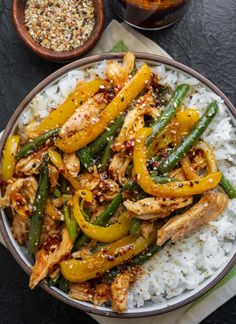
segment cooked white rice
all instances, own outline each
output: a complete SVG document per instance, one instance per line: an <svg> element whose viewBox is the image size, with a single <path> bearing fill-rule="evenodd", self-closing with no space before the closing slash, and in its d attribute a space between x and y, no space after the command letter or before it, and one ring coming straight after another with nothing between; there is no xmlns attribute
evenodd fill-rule
<svg viewBox="0 0 236 324"><path fill-rule="evenodd" d="M129 308L144 306L145 301L150 300L156 303L160 303L186 291L196 289L207 278L213 275L222 266L227 263L231 251L236 237L236 199L230 201L227 209L219 219L198 230L175 244L168 245L143 266L143 276L131 288L127 298ZM174 69L167 68L163 65L158 65L153 68L154 73L158 74L161 85L166 85L174 89L176 85L184 82L191 86L191 93L185 100L183 104L187 107L196 108L202 113L212 100L216 100L220 108L218 114L208 128L203 137L214 149L219 166L229 180L236 186L236 129L222 99L194 78ZM18 129L23 132L25 126L33 120L42 119L48 114L49 109L57 107L76 86L81 79L91 79L97 76L104 78L105 61L94 67L85 70L73 70L49 86L34 98L29 106L21 116Z"/></svg>

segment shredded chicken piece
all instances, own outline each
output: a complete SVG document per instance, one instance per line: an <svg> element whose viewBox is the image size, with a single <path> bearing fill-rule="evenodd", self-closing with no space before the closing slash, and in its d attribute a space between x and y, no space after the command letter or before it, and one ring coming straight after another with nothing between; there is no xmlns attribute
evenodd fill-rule
<svg viewBox="0 0 236 324"><path fill-rule="evenodd" d="M100 201L109 201L113 199L117 194L119 191L119 186L114 180L110 179L104 179L106 180L101 180L97 188L93 192Z"/></svg>
<svg viewBox="0 0 236 324"><path fill-rule="evenodd" d="M70 283L70 286L69 297L83 301L93 302L94 296L94 291L90 282L85 282L83 283Z"/></svg>
<svg viewBox="0 0 236 324"><path fill-rule="evenodd" d="M15 173L16 175L20 175L23 173L24 175L31 176L31 175L40 173L40 169L43 159L44 155L47 153L47 149L46 151L45 148L42 149L32 154L25 158L20 159L18 163L16 164L15 169Z"/></svg>
<svg viewBox="0 0 236 324"><path fill-rule="evenodd" d="M127 294L131 285L135 280L136 279L137 271L135 268L131 268L133 269L128 269L122 273L118 274L113 282L111 286L112 302L112 308L115 312L122 313L127 310L127 302L126 297L127 299Z"/></svg>
<svg viewBox="0 0 236 324"><path fill-rule="evenodd" d="M146 239L148 239L154 227L154 222L148 221L142 221L141 226L141 235Z"/></svg>
<svg viewBox="0 0 236 324"><path fill-rule="evenodd" d="M155 197L146 198L135 202L128 200L124 201L125 207L133 213L131 216L139 218L145 220L160 218L164 218L170 215L174 211L192 204L193 200L193 197L183 197L171 198Z"/></svg>
<svg viewBox="0 0 236 324"><path fill-rule="evenodd" d="M154 102L151 90L148 93L138 99L136 104L133 109L130 110L127 114L124 121L123 125L119 134L116 138L115 142L113 146L113 150L117 152L123 151L127 151L127 147L126 143L129 142L127 143L134 141L135 135L138 130L144 126L144 120L143 116L150 113L150 104L151 106L155 103Z"/></svg>
<svg viewBox="0 0 236 324"><path fill-rule="evenodd" d="M133 53L132 52L128 52L124 55L122 65L123 68L127 73L129 76L132 71L134 67L135 61L135 57Z"/></svg>
<svg viewBox="0 0 236 324"><path fill-rule="evenodd" d="M122 186L126 184L128 181L127 177L126 176L126 171L132 159L131 157L126 157L118 153L116 153L113 157L111 161L108 169L109 173L114 180L118 180L119 182Z"/></svg>
<svg viewBox="0 0 236 324"><path fill-rule="evenodd" d="M72 176L76 178L78 175L80 171L80 161L76 154L74 153L70 153L72 154L64 154L64 156L63 160L66 168Z"/></svg>
<svg viewBox="0 0 236 324"><path fill-rule="evenodd" d="M36 261L32 269L32 274L31 272L29 287L32 289L43 279L45 278L53 267L55 265L64 257L70 253L73 246L73 243L70 238L67 229L63 227L61 234L62 238L60 243L58 245L58 242L54 243L53 240L48 245L44 244L42 248L37 252L36 257Z"/></svg>
<svg viewBox="0 0 236 324"><path fill-rule="evenodd" d="M13 219L12 230L13 236L16 241L21 245L23 245L27 242L28 238L29 228L30 222L29 218L23 217L20 215L15 215Z"/></svg>
<svg viewBox="0 0 236 324"><path fill-rule="evenodd" d="M93 301L94 305L100 306L109 301L111 301L111 285L109 284L101 283L96 286L96 288Z"/></svg>
<svg viewBox="0 0 236 324"><path fill-rule="evenodd" d="M118 89L121 89L129 79L129 76L133 69L135 60L133 53L129 52L127 52L124 56L123 60L122 65L120 64L116 61L109 61L107 62L107 66L105 72L107 79L111 81Z"/></svg>
<svg viewBox="0 0 236 324"><path fill-rule="evenodd" d="M85 282L79 283L75 282L71 282L70 285L69 297L80 300L84 301L93 302L94 292L94 291L90 282Z"/></svg>
<svg viewBox="0 0 236 324"><path fill-rule="evenodd" d="M33 177L28 177L24 179L20 178L16 180L14 179L10 181L6 189L4 197L0 199L0 208L3 208L11 206L15 213L20 215L23 217L29 217L32 213L37 187L37 180Z"/></svg>
<svg viewBox="0 0 236 324"><path fill-rule="evenodd" d="M68 137L79 131L83 129L88 125L96 123L101 112L106 106L108 102L104 93L98 93L93 97L87 100L84 104L77 108L75 112L65 123L62 127L60 133L60 137L64 138Z"/></svg>
<svg viewBox="0 0 236 324"><path fill-rule="evenodd" d="M92 172L94 173L85 172L79 175L78 177L78 181L81 187L81 189L94 190L98 185L100 181L100 178L98 173L97 172L97 171Z"/></svg>
<svg viewBox="0 0 236 324"><path fill-rule="evenodd" d="M49 170L49 176L51 187L54 188L58 185L59 173L58 169L52 165L49 164L48 166Z"/></svg>
<svg viewBox="0 0 236 324"><path fill-rule="evenodd" d="M45 211L45 214L43 220L42 228L41 232L40 243L42 244L48 240L51 236L53 236L55 237L60 235L60 229L59 225L60 223L58 219L54 218L53 219L51 215L49 216Z"/></svg>
<svg viewBox="0 0 236 324"><path fill-rule="evenodd" d="M162 228L158 230L157 235L157 245L161 246L169 239L176 241L200 226L207 224L207 223L216 219L222 214L226 207L228 202L228 198L225 194L212 192L209 192L204 194L198 203L197 203L191 208L186 212L181 215L178 215L169 220Z"/></svg>

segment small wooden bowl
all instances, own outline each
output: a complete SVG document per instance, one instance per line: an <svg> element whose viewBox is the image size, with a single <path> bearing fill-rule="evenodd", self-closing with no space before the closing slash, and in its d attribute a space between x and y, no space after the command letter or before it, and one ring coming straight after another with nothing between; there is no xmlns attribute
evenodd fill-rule
<svg viewBox="0 0 236 324"><path fill-rule="evenodd" d="M24 14L25 0L13 0L12 9L13 21L16 29L20 37L23 41L31 50L44 59L49 61L60 62L67 62L77 58L82 55L89 51L96 44L100 37L103 31L104 24L105 18L104 8L104 4L103 0L92 0L95 12L95 25L90 37L85 43L76 49L69 51L65 51L57 52L43 47L33 40L28 31L25 24L24 18Z"/></svg>

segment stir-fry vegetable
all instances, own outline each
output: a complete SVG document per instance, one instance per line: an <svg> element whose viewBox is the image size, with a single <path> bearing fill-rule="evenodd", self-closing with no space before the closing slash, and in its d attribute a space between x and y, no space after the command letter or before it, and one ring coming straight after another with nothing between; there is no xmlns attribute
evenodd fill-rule
<svg viewBox="0 0 236 324"><path fill-rule="evenodd" d="M1 174L1 178L6 181L11 179L13 176L14 171L16 162L16 159L15 159L20 139L20 136L18 135L10 135L7 140L3 153L3 157Z"/></svg>
<svg viewBox="0 0 236 324"><path fill-rule="evenodd" d="M66 168L64 164L60 154L56 151L52 150L49 150L48 152L50 160L51 160L58 170L72 186L75 189L79 189L80 187L80 185L76 178L73 177Z"/></svg>
<svg viewBox="0 0 236 324"><path fill-rule="evenodd" d="M103 148L111 142L113 138L118 132L122 126L123 123L125 118L125 113L122 113L113 123L109 125L109 126L104 133L99 136L95 141L88 146L81 149L77 152L81 162L85 168L87 168L92 165L93 161L93 159L97 154L103 150Z"/></svg>
<svg viewBox="0 0 236 324"><path fill-rule="evenodd" d="M30 227L29 231L28 250L30 254L35 254L37 251L39 247L40 239L41 227L43 219L43 214L47 197L48 193L49 184L48 171L48 158L46 157L43 163L42 170L40 174L40 177L34 205L34 209L33 213L31 217Z"/></svg>
<svg viewBox="0 0 236 324"><path fill-rule="evenodd" d="M149 239L145 239L141 237L137 238L131 236L127 236L109 245L105 248L105 252L102 250L89 257L82 261L73 259L68 260L60 263L61 272L66 279L73 282L82 282L99 277L105 272L122 263L126 261L131 259L142 252L148 246L154 241L156 235L151 235Z"/></svg>
<svg viewBox="0 0 236 324"><path fill-rule="evenodd" d="M122 201L122 196L119 192L119 194L117 194L109 205L95 220L92 224L98 226L105 226L110 219L112 217L119 207ZM74 246L74 250L76 251L83 247L90 239L87 235L83 234L77 239Z"/></svg>
<svg viewBox="0 0 236 324"><path fill-rule="evenodd" d="M98 92L101 86L105 86L106 83L100 79L96 79L86 83L80 83L76 88L69 96L63 104L59 106L56 110L52 111L41 123L36 129L35 132L36 134L40 134L58 127L61 127L73 113L75 109L82 105L87 99L91 97Z"/></svg>
<svg viewBox="0 0 236 324"><path fill-rule="evenodd" d="M35 152L36 151L45 143L50 139L57 136L58 135L60 130L59 128L56 128L46 132L32 140L26 143L16 155L17 159L20 159L29 155Z"/></svg>
<svg viewBox="0 0 236 324"><path fill-rule="evenodd" d="M223 174L220 182L220 185L225 192L226 192L230 199L232 199L236 198L236 190L227 178L226 178Z"/></svg>
<svg viewBox="0 0 236 324"><path fill-rule="evenodd" d="M78 235L78 226L73 214L69 205L64 205L64 209L63 207L64 213L65 221L68 232L71 239L74 242Z"/></svg>
<svg viewBox="0 0 236 324"><path fill-rule="evenodd" d="M82 210L83 205L82 203L80 207L80 198L85 191L78 191L75 195L73 201L73 211L75 218L84 234L90 238L100 242L107 243L113 242L123 237L128 234L130 227L131 221L127 214L127 213L121 215L117 222L107 227L104 227L93 224L91 224L85 220Z"/></svg>
<svg viewBox="0 0 236 324"><path fill-rule="evenodd" d="M190 181L180 181L172 182L164 184L157 184L153 181L149 172L146 165L147 157L147 149L145 145L146 138L152 133L152 128L142 128L137 134L135 143L133 156L134 164L134 170L137 182L144 191L150 194L155 196L168 197L179 197L200 194L217 186L221 179L222 174L219 172L212 173L205 177L198 180Z"/></svg>
<svg viewBox="0 0 236 324"><path fill-rule="evenodd" d="M132 220L130 230L130 235L133 236L137 236L135 237L139 236L140 233L141 221L140 219L134 217L133 219L132 217Z"/></svg>
<svg viewBox="0 0 236 324"><path fill-rule="evenodd" d="M146 85L151 76L151 70L145 63L138 71L135 75L122 89L118 94L112 101L103 111L98 122L89 126L85 129L80 131L68 138L59 140L55 143L61 150L67 153L71 153L74 152L90 143L97 138L100 134L104 132L107 126L125 110L126 110L129 105L134 98L141 92Z"/></svg>
<svg viewBox="0 0 236 324"><path fill-rule="evenodd" d="M184 156L195 144L199 139L216 114L218 110L218 106L216 102L212 102L207 108L206 110L192 130L185 138L182 143L179 144L171 153L168 157L168 158L163 161L159 167L158 170L161 174L164 174L172 170L181 160Z"/></svg>
<svg viewBox="0 0 236 324"><path fill-rule="evenodd" d="M170 100L167 106L161 115L157 120L152 126L153 130L151 135L147 138L147 143L145 144L150 145L156 136L160 134L162 130L163 130L174 115L175 115L176 111L180 106L184 98L189 90L189 85L183 84L182 84L178 86L177 87Z"/></svg>

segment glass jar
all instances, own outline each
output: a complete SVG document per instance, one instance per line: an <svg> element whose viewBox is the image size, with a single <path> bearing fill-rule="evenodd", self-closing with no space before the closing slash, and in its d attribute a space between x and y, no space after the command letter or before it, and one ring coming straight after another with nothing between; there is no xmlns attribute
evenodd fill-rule
<svg viewBox="0 0 236 324"><path fill-rule="evenodd" d="M111 5L116 14L126 22L131 25L140 29L155 30L161 29L169 26L173 24L179 20L183 15L185 11L188 0L110 0Z"/></svg>

